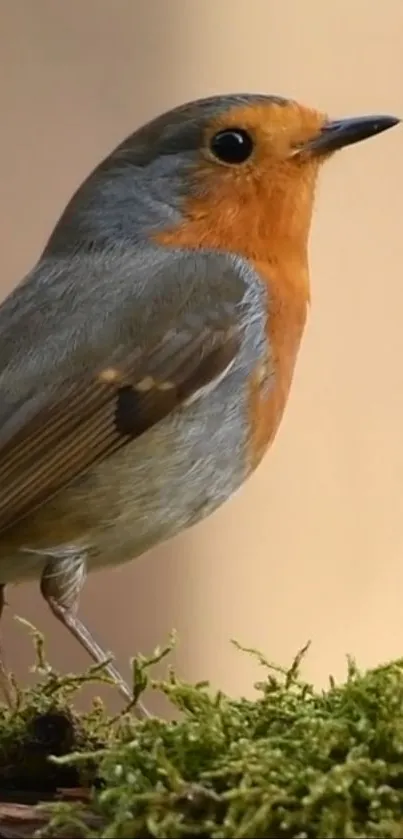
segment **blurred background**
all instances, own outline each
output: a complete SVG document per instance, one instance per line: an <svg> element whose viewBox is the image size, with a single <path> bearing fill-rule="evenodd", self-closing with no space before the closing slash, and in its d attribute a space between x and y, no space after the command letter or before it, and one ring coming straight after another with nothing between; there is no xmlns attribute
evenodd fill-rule
<svg viewBox="0 0 403 839"><path fill-rule="evenodd" d="M312 307L289 403L276 443L250 482L212 518L136 562L90 576L82 596L80 614L106 648L114 652L122 672L128 676L130 658L138 649L147 654L175 628L180 636L174 659L180 674L191 679L206 679L231 693L250 695L259 672L254 661L232 648L230 638L259 648L277 663L287 665L306 640L313 640L303 673L321 686L330 674L344 678L346 653L352 653L363 667L403 654L403 172L403 132L398 129L340 153L322 173L311 239ZM297 98L337 116L386 111L403 116L403 5L400 0L384 0L381 5L363 0L304 0L248 0L190 0L69 0L69 4L49 0L0 0L0 184L1 295L5 295L34 263L71 193L102 157L145 120L185 100L229 91L261 91ZM33 657L27 630L14 620L15 613L27 618L46 633L48 656L57 669L76 670L88 665L87 657L50 615L34 584L10 588L3 626L7 664L26 682ZM108 689L110 706L120 707L118 696Z"/></svg>

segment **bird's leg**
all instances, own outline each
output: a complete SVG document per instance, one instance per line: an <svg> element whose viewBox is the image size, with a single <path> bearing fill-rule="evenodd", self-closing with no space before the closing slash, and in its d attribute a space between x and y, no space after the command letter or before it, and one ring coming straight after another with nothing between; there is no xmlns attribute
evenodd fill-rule
<svg viewBox="0 0 403 839"><path fill-rule="evenodd" d="M80 594L86 578L86 556L74 550L68 553L65 550L62 556L53 554L44 568L41 579L41 592L54 615L69 631L78 641L96 663L103 664L108 659L104 651L97 643L85 626L76 615ZM108 663L105 667L105 672L113 679L125 701L130 703L133 697L128 686L112 663ZM140 718L149 717L149 712L141 703L137 703L136 710Z"/></svg>
<svg viewBox="0 0 403 839"><path fill-rule="evenodd" d="M4 663L4 658L1 644L0 646L0 691L6 704L11 708L13 707L14 703L12 695L12 691L10 682ZM2 615L5 603L5 586L3 583L0 587L0 621Z"/></svg>

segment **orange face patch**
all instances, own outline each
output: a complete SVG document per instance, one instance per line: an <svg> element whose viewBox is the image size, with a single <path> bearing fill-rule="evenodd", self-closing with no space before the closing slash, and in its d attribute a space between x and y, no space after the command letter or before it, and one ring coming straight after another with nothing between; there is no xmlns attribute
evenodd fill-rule
<svg viewBox="0 0 403 839"><path fill-rule="evenodd" d="M189 195L182 208L184 219L181 225L156 237L161 242L222 248L239 253L254 260L273 261L285 251L305 251L311 222L315 187L320 161L314 158L302 160L290 155L294 147L316 135L325 121L325 116L293 103L285 105L265 103L233 108L209 122L192 179L195 183L189 186ZM216 132L231 128L241 127L250 134L254 142L254 149L250 159L239 165L223 164L213 156L208 144Z"/></svg>

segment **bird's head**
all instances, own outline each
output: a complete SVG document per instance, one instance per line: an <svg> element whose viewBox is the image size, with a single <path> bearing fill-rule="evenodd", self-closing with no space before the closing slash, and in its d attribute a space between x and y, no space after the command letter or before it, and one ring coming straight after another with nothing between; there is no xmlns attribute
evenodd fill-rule
<svg viewBox="0 0 403 839"><path fill-rule="evenodd" d="M66 236L88 241L137 241L145 235L170 236L177 244L226 249L257 259L262 258L262 248L266 242L272 259L276 259L275 248L306 249L311 220L317 175L322 164L336 151L392 127L400 120L390 116L368 116L332 121L323 113L290 100L274 96L233 94L208 98L185 104L158 117L135 132L124 141L97 167L70 202L49 243L51 250L67 241Z"/></svg>
<svg viewBox="0 0 403 839"><path fill-rule="evenodd" d="M338 150L392 127L399 121L391 116L368 116L331 121L325 114L290 100L266 96L238 96L205 100L179 110L183 123L173 122L170 144L192 135L193 148L183 152L187 160L183 173L182 211L189 231L189 221L200 243L238 249L252 257L259 258L262 252L262 242L278 243L280 247L306 246L311 220L317 176L323 163Z"/></svg>

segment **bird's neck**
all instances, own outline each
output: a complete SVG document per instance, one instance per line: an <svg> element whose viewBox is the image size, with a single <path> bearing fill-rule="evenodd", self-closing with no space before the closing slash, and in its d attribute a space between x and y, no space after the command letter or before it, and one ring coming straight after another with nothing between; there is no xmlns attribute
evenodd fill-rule
<svg viewBox="0 0 403 839"><path fill-rule="evenodd" d="M155 237L157 242L169 247L205 248L226 251L242 256L252 263L267 286L269 299L276 310L281 308L283 318L300 322L310 300L308 253L308 243L313 201L296 203L290 200L288 193L272 195L272 201L265 201L267 212L256 213L247 201L227 206L222 202L215 209L214 213L208 214L194 203L192 214L180 224L159 233Z"/></svg>

